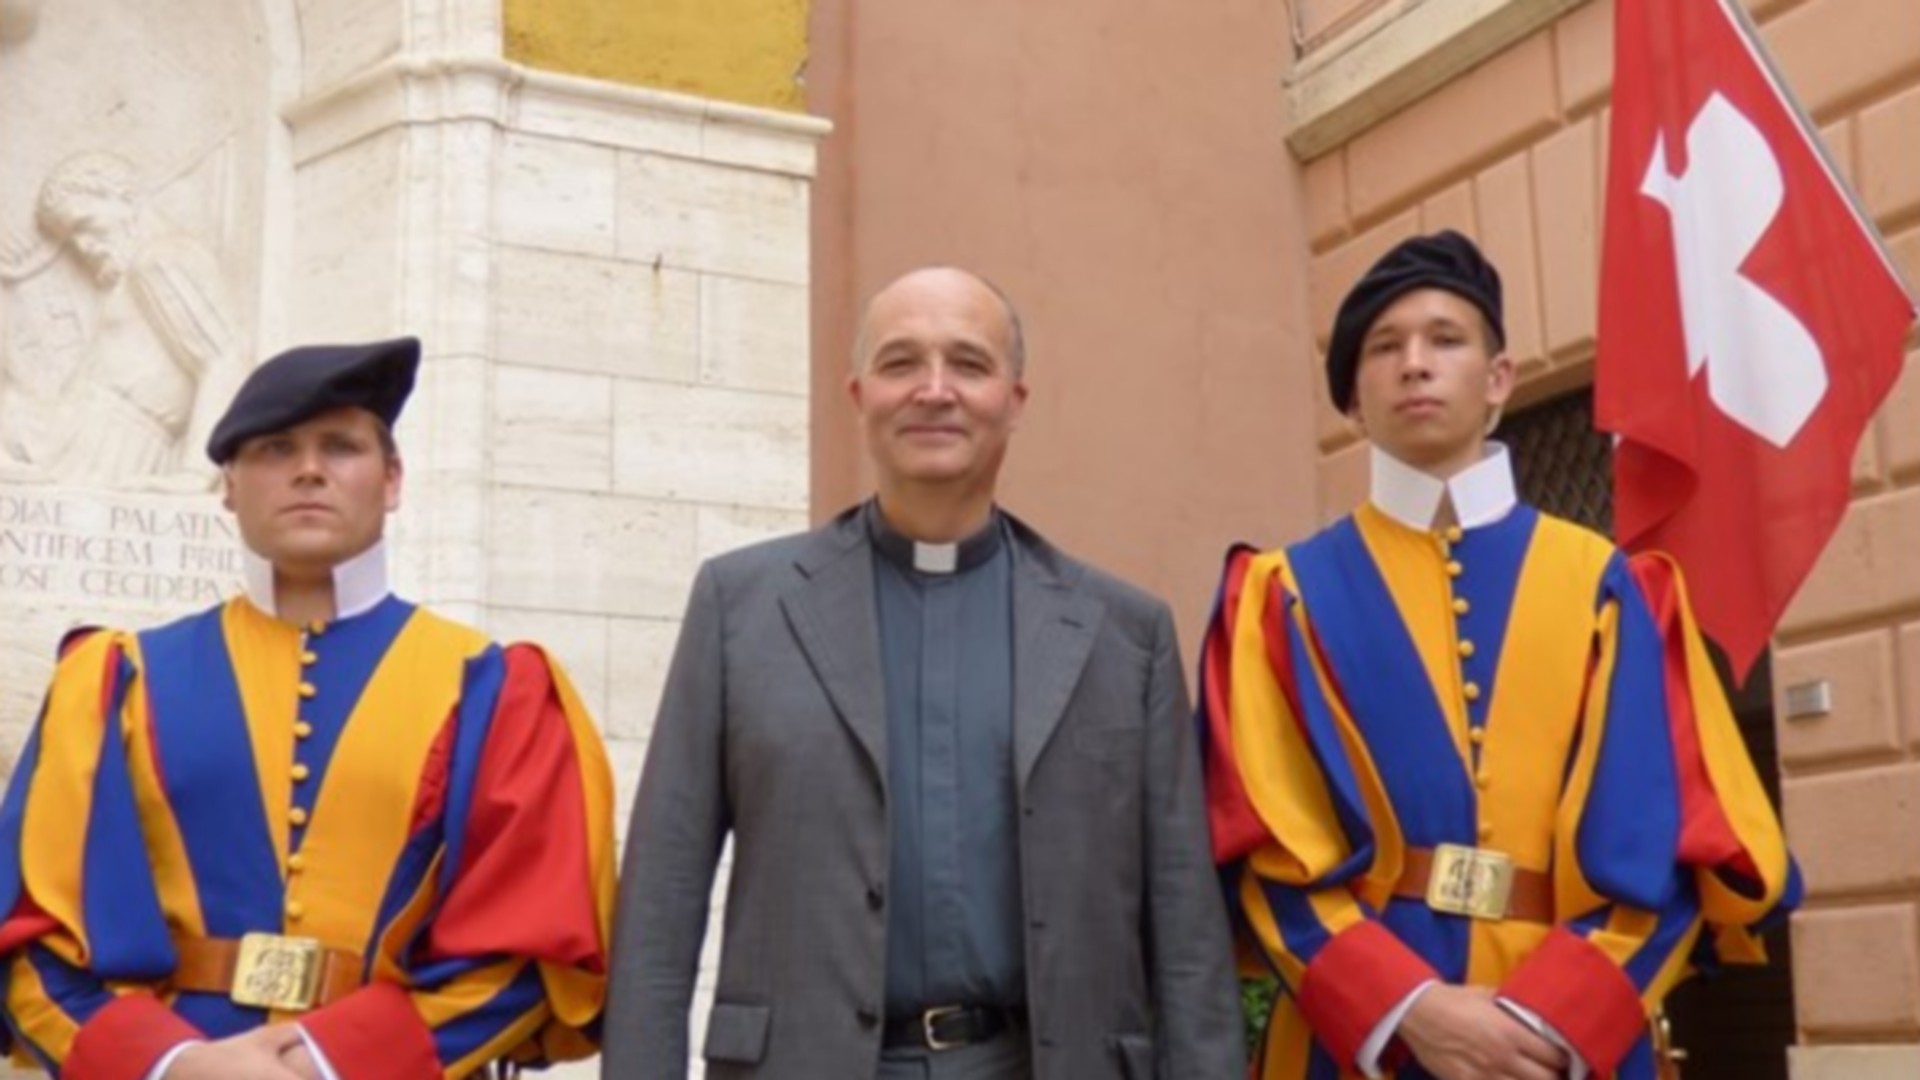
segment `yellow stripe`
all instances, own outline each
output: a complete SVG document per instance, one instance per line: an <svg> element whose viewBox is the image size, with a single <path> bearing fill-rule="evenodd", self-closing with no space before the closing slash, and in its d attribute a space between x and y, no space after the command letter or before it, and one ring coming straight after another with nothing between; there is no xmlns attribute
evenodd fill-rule
<svg viewBox="0 0 1920 1080"><path fill-rule="evenodd" d="M90 950L85 940L82 904L84 844L91 818L93 788L105 729L119 730L119 718L101 718L103 674L111 649L124 643L123 635L101 631L75 646L59 663L51 688L40 736L38 761L24 807L21 836L22 873L27 894L73 936L54 935L42 943L76 966L86 966Z"/></svg>
<svg viewBox="0 0 1920 1080"><path fill-rule="evenodd" d="M1522 868L1546 870L1553 854L1555 812L1561 797L1562 767L1580 730L1582 693L1596 626L1592 612L1610 551L1597 535L1542 515L1518 579L1505 637L1512 647L1502 649L1488 714L1481 764L1496 786L1497 797L1480 801L1481 819L1494 830L1484 843L1511 856Z"/></svg>
<svg viewBox="0 0 1920 1080"><path fill-rule="evenodd" d="M1678 566L1672 568L1681 608L1688 681L1700 746L1712 788L1732 830L1762 876L1763 893L1755 897L1743 896L1707 870L1698 875L1703 913L1712 922L1741 926L1758 921L1779 902L1788 881L1788 855L1782 830L1740 732L1697 627Z"/></svg>
<svg viewBox="0 0 1920 1080"><path fill-rule="evenodd" d="M1444 714L1462 768L1469 776L1472 771L1459 661L1457 625L1451 613L1453 595L1439 536L1402 525L1367 502L1357 510L1353 517L1361 537L1385 581ZM1406 621L1417 615L1418 622Z"/></svg>
<svg viewBox="0 0 1920 1080"><path fill-rule="evenodd" d="M303 904L307 912L298 929L340 947L363 949L388 886L387 876L405 845L428 753L459 699L465 659L485 647L480 634L418 610L396 636L355 705L326 770L302 846L307 869L289 886L289 896Z"/></svg>
<svg viewBox="0 0 1920 1080"><path fill-rule="evenodd" d="M514 958L471 970L434 991L414 994L412 1001L428 1028L435 1030L454 1022L487 1004L521 972L527 962ZM506 1027L505 1031L447 1068L447 1076L462 1077L526 1039L543 1023L550 1010L542 1003Z"/></svg>
<svg viewBox="0 0 1920 1080"><path fill-rule="evenodd" d="M1265 858L1262 875L1291 884L1305 884L1339 863L1346 853L1345 839L1338 835L1337 817L1324 780L1267 661L1263 614L1280 555L1261 555L1250 564L1233 632L1231 659L1230 716L1234 752L1249 798L1270 832L1284 844L1284 859Z"/></svg>
<svg viewBox="0 0 1920 1080"><path fill-rule="evenodd" d="M1261 888L1259 879L1263 876L1258 865L1261 855L1271 851L1270 847L1257 852L1249 861L1248 871L1242 874L1239 886L1240 897L1244 913L1256 937L1288 986L1298 989L1304 976L1305 966L1299 958L1286 948L1274 915Z"/></svg>
<svg viewBox="0 0 1920 1080"><path fill-rule="evenodd" d="M505 1026L500 1033L471 1052L446 1067L446 1076L450 1078L468 1077L477 1074L480 1069L533 1037L546 1022L551 1012L544 1000Z"/></svg>
<svg viewBox="0 0 1920 1080"><path fill-rule="evenodd" d="M1675 986L1691 972L1690 959L1693 953L1696 941L1702 931L1703 924L1696 919L1675 947L1669 952L1658 973L1643 992L1643 999L1650 1007L1658 1005L1671 990Z"/></svg>
<svg viewBox="0 0 1920 1080"><path fill-rule="evenodd" d="M153 870L155 886L173 937L205 937L205 923L194 876L181 829L154 764L153 729L146 696L137 680L133 691L128 695L125 708L129 765L145 845ZM137 670L145 670L136 637L128 640L130 658Z"/></svg>
<svg viewBox="0 0 1920 1080"><path fill-rule="evenodd" d="M59 1062L64 1062L71 1052L71 1046L80 1028L55 1004L23 949L11 962L11 976L7 993L7 1009L13 1020L32 1042ZM36 1064L30 1057L23 1060Z"/></svg>
<svg viewBox="0 0 1920 1080"><path fill-rule="evenodd" d="M273 844L277 865L284 870L288 852L290 826L286 809L292 805L291 763L294 755L294 725L297 718L298 689L301 679L298 657L301 645L299 629L266 614L238 597L223 609L221 623L252 745L262 803L261 811Z"/></svg>
<svg viewBox="0 0 1920 1080"><path fill-rule="evenodd" d="M1305 1075L1313 1042L1312 1033L1292 997L1283 997L1278 1003L1269 1022L1262 1080L1296 1080ZM1359 1075L1342 1070L1342 1078Z"/></svg>
<svg viewBox="0 0 1920 1080"><path fill-rule="evenodd" d="M1610 601L1601 608L1597 629L1599 650L1591 679L1581 735L1554 824L1555 834L1554 876L1556 912L1562 921L1579 917L1607 902L1588 884L1578 858L1577 843L1581 821L1590 794L1601 746L1605 737L1613 673L1617 662L1619 610L1617 602Z"/></svg>
<svg viewBox="0 0 1920 1080"><path fill-rule="evenodd" d="M432 911L438 898L437 887L438 874L445 854L444 848L435 853L422 877L420 884L388 924L375 948L373 979L410 987L410 975L401 964L406 944Z"/></svg>

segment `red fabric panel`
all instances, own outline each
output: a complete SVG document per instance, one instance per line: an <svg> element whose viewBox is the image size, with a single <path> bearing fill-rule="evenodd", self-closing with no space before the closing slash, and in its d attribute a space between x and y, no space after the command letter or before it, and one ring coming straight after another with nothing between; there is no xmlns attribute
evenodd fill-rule
<svg viewBox="0 0 1920 1080"><path fill-rule="evenodd" d="M1561 1035L1599 1076L1611 1075L1648 1026L1638 991L1622 969L1597 947L1563 927L1556 927L1527 960L1511 974L1498 993L1538 1014Z"/></svg>
<svg viewBox="0 0 1920 1080"><path fill-rule="evenodd" d="M124 995L104 1007L80 1028L60 1075L67 1080L141 1080L166 1052L184 1042L205 1039L201 1032L151 995L136 993Z"/></svg>
<svg viewBox="0 0 1920 1080"><path fill-rule="evenodd" d="M351 1080L421 1080L444 1075L430 1032L404 989L390 983L373 983L331 1004L300 1017L298 1024L319 1047L336 1073Z"/></svg>
<svg viewBox="0 0 1920 1080"><path fill-rule="evenodd" d="M556 696L544 656L535 648L518 646L506 649L507 673L476 780L462 863L429 935L425 950L431 959L514 954L601 973L607 970L592 881L584 786L570 724Z"/></svg>
<svg viewBox="0 0 1920 1080"><path fill-rule="evenodd" d="M1727 867L1755 881L1761 876L1733 830L1714 791L1700 745L1687 666L1685 630L1672 565L1662 558L1642 555L1631 558L1629 565L1651 610L1662 641L1665 683L1681 798L1682 826L1677 855L1684 864L1702 867Z"/></svg>
<svg viewBox="0 0 1920 1080"><path fill-rule="evenodd" d="M1202 713L1206 751L1206 800L1215 862L1223 864L1240 859L1266 841L1268 835L1247 794L1234 758L1231 731L1230 680L1232 635L1249 563L1254 553L1251 548L1239 546L1230 551L1223 579L1220 607L1203 644L1202 681Z"/></svg>
<svg viewBox="0 0 1920 1080"><path fill-rule="evenodd" d="M1368 919L1341 932L1319 952L1304 974L1299 996L1299 1009L1319 1041L1344 1069L1353 1068L1363 1044L1384 1017L1422 983L1439 978L1430 965L1379 923Z"/></svg>

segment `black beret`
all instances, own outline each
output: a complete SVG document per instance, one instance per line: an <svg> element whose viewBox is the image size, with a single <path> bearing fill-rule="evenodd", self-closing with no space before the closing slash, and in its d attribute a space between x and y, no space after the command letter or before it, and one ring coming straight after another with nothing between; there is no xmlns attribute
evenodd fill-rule
<svg viewBox="0 0 1920 1080"><path fill-rule="evenodd" d="M317 345L290 349L263 363L250 374L211 433L206 452L217 465L229 461L244 441L258 435L281 431L340 406L365 408L393 427L413 386L420 357L420 341L408 338L354 345Z"/></svg>
<svg viewBox="0 0 1920 1080"><path fill-rule="evenodd" d="M1496 351L1504 346L1501 282L1498 273L1469 239L1454 230L1446 230L1429 236L1416 236L1403 241L1375 263L1345 297L1337 314L1326 359L1329 388L1335 407L1345 414L1351 407L1362 342L1377 317L1398 298L1415 289L1426 287L1444 289L1469 300L1484 314L1491 330Z"/></svg>

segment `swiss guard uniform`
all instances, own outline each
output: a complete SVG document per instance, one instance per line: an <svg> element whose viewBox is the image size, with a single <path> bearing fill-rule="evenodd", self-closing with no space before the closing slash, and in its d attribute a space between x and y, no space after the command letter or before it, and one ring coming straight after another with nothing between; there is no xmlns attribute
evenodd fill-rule
<svg viewBox="0 0 1920 1080"><path fill-rule="evenodd" d="M1571 1052L1573 1075L1655 1076L1647 1016L1696 957L1763 960L1751 927L1798 899L1799 887L1774 817L1717 685L1670 563L1629 560L1602 537L1516 501L1506 450L1491 444L1486 458L1444 483L1375 450L1373 499L1323 532L1281 551L1233 550L1203 652L1201 723L1208 746L1210 808L1216 849L1245 935L1283 983L1258 1074L1270 1080L1363 1076L1428 1077L1393 1035L1419 992L1435 983L1490 987L1513 1016ZM1337 405L1349 405L1360 338L1386 305L1416 287L1442 287L1473 300L1499 334L1499 278L1462 236L1412 239L1382 259L1343 304L1328 362ZM1433 527L1444 498L1457 525Z"/></svg>
<svg viewBox="0 0 1920 1080"><path fill-rule="evenodd" d="M590 1055L603 999L613 882L610 775L600 738L560 668L534 646L505 646L389 594L378 545L334 569L337 618L300 627L273 617L273 568L249 553L248 595L152 631L82 631L68 637L39 723L19 762L0 819L0 952L5 959L5 1035L16 1059L75 1080L155 1076L185 1045L292 1019L327 1074L352 1080L471 1076L497 1060L540 1064ZM391 423L411 384L419 346L410 340L363 348L297 350L264 364L243 389L209 447L216 461L227 461L241 442L343 404L362 405Z"/></svg>

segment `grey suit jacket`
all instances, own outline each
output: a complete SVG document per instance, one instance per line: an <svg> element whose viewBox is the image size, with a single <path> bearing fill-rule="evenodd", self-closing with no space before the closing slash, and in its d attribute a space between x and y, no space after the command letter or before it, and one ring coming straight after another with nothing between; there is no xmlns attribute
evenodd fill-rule
<svg viewBox="0 0 1920 1080"><path fill-rule="evenodd" d="M704 1046L708 1076L848 1080L873 1076L880 1055L889 863L884 704L870 544L857 511L815 530L714 558L699 573L653 732L626 846L602 1074L618 1080L664 1080L686 1075L689 1013L715 869L726 836L735 840L719 977ZM1014 521L1015 750L1031 1040L1037 1080L1235 1080L1244 1075L1240 1013L1224 908L1210 856L1198 755L1171 617L1164 603L1062 554Z"/></svg>

